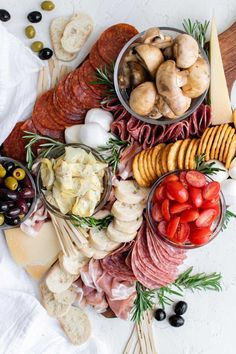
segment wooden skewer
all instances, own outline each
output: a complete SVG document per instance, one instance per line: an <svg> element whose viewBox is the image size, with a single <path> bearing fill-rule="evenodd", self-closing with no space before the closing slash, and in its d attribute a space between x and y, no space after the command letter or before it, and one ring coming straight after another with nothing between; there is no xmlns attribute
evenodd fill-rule
<svg viewBox="0 0 236 354"><path fill-rule="evenodd" d="M77 255L78 251L74 245L70 237L70 233L68 233L67 229L65 227L65 223L63 219L59 218L58 219L58 224L60 228L61 232L61 234L63 238L64 239L68 249L69 254L72 255Z"/></svg>
<svg viewBox="0 0 236 354"><path fill-rule="evenodd" d="M67 230L68 235L77 246L79 248L83 245L88 243L88 241L82 236L76 231L76 235L74 231L74 230L71 229L68 222L64 220L63 221L64 228ZM78 233L78 237L77 234L77 232Z"/></svg>
<svg viewBox="0 0 236 354"><path fill-rule="evenodd" d="M133 346L133 344L136 336L136 342L138 338L137 339L137 334L136 327L134 324L133 329L127 343L125 348L123 352L123 354L130 354L131 349Z"/></svg>
<svg viewBox="0 0 236 354"><path fill-rule="evenodd" d="M87 239L89 236L87 232L81 228L79 228L75 227L71 221L69 220L64 221L66 222L71 231L78 239L81 243L82 244L86 244L88 243Z"/></svg>
<svg viewBox="0 0 236 354"><path fill-rule="evenodd" d="M69 255L66 248L64 244L64 240L62 239L58 229L58 226L53 215L50 213L49 213L53 224L56 232L56 234L58 238L61 248L64 254L68 256Z"/></svg>
<svg viewBox="0 0 236 354"><path fill-rule="evenodd" d="M137 331L138 333L139 341L141 349L142 354L150 354L147 351L146 343L143 335L143 332L141 328L141 324L136 324Z"/></svg>

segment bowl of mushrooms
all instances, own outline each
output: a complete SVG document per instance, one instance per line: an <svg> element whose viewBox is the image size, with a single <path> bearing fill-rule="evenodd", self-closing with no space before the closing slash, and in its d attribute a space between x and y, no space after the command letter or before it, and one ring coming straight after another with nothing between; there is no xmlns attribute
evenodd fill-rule
<svg viewBox="0 0 236 354"><path fill-rule="evenodd" d="M187 117L193 113L203 101L207 93L210 82L210 69L208 59L206 54L193 37L180 30L167 27L153 27L133 37L124 47L121 51L115 64L114 75L114 83L116 92L119 99L122 104L130 114L138 119L152 124L161 125L174 123Z"/></svg>

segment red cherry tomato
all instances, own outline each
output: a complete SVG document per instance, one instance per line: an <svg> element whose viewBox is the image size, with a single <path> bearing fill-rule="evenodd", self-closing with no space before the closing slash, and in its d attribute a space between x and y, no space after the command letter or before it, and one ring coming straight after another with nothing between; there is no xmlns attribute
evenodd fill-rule
<svg viewBox="0 0 236 354"><path fill-rule="evenodd" d="M191 187L189 192L190 196L190 198L195 207L198 208L202 206L203 201L201 189L195 187Z"/></svg>
<svg viewBox="0 0 236 354"><path fill-rule="evenodd" d="M173 239L177 230L180 220L180 217L175 217L171 219L168 224L167 229L167 235L169 239Z"/></svg>
<svg viewBox="0 0 236 354"><path fill-rule="evenodd" d="M161 210L161 206L159 204L155 203L152 207L152 211L151 211L153 219L157 222L159 222L163 220L163 216Z"/></svg>
<svg viewBox="0 0 236 354"><path fill-rule="evenodd" d="M197 228L190 233L189 238L190 242L191 242L196 245L200 245L204 244L208 242L210 237L212 234L212 232L209 227L207 227L205 228L197 229Z"/></svg>
<svg viewBox="0 0 236 354"><path fill-rule="evenodd" d="M209 200L217 198L219 196L220 188L220 184L218 182L214 181L213 181L209 183L203 188L202 194L204 199Z"/></svg>
<svg viewBox="0 0 236 354"><path fill-rule="evenodd" d="M181 223L191 222L196 220L199 216L199 213L197 209L189 209L191 210L186 210L181 213L180 218Z"/></svg>
<svg viewBox="0 0 236 354"><path fill-rule="evenodd" d="M179 203L183 203L187 201L188 199L188 192L186 188L185 188L181 182L177 181L173 182L167 183L167 191L173 199L179 202Z"/></svg>
<svg viewBox="0 0 236 354"><path fill-rule="evenodd" d="M190 228L188 224L186 223L180 223L178 226L177 230L173 239L174 242L182 244L186 242L189 237L190 233Z"/></svg>
<svg viewBox="0 0 236 354"><path fill-rule="evenodd" d="M166 194L167 198L172 201L176 200L171 196L169 192L167 190Z"/></svg>
<svg viewBox="0 0 236 354"><path fill-rule="evenodd" d="M202 228L210 226L216 217L216 210L214 209L209 209L202 211L199 216L195 223L198 228Z"/></svg>
<svg viewBox="0 0 236 354"><path fill-rule="evenodd" d="M169 208L170 206L169 199L165 199L162 203L161 207L161 211L163 216L166 221L169 221L170 219L170 215Z"/></svg>
<svg viewBox="0 0 236 354"><path fill-rule="evenodd" d="M177 214L182 212L184 211L192 208L192 205L189 203L188 202L184 203L179 203L175 202L177 203L173 203L170 208L170 212L173 214Z"/></svg>
<svg viewBox="0 0 236 354"><path fill-rule="evenodd" d="M183 184L186 189L188 189L189 186L186 180L186 173L187 173L186 171L182 171L181 173L180 171L179 179L182 184Z"/></svg>
<svg viewBox="0 0 236 354"><path fill-rule="evenodd" d="M206 179L205 175L200 172L196 171L188 171L186 174L186 179L189 185L197 188L201 188L205 186L206 184Z"/></svg>
<svg viewBox="0 0 236 354"><path fill-rule="evenodd" d="M213 208L216 212L215 220L220 214L221 210L219 204L214 206L213 207Z"/></svg>
<svg viewBox="0 0 236 354"><path fill-rule="evenodd" d="M172 174L167 176L166 176L162 182L162 184L165 184L169 182L178 181L179 179L177 175Z"/></svg>
<svg viewBox="0 0 236 354"><path fill-rule="evenodd" d="M166 197L166 189L164 185L161 185L157 187L154 194L153 201L154 202L160 202L164 201L164 200Z"/></svg>
<svg viewBox="0 0 236 354"><path fill-rule="evenodd" d="M162 236L167 237L167 222L163 220L163 221L160 222L157 227L157 230Z"/></svg>
<svg viewBox="0 0 236 354"><path fill-rule="evenodd" d="M217 199L205 200L203 200L203 202L201 206L201 209L209 209L213 208L219 204L219 198L215 198Z"/></svg>

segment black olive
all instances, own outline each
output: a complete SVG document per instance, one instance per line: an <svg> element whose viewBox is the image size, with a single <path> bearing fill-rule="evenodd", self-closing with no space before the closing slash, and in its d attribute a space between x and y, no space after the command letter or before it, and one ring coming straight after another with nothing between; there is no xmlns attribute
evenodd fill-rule
<svg viewBox="0 0 236 354"><path fill-rule="evenodd" d="M158 309L156 310L154 315L156 320L158 321L162 321L166 318L166 314L164 310L162 309Z"/></svg>
<svg viewBox="0 0 236 354"><path fill-rule="evenodd" d="M4 188L0 188L0 199L3 200L15 201L19 199L19 196L17 192L16 191L12 191L8 189Z"/></svg>
<svg viewBox="0 0 236 354"><path fill-rule="evenodd" d="M32 23L36 23L40 22L42 18L42 14L38 11L32 11L34 12L30 12L27 17L30 22Z"/></svg>
<svg viewBox="0 0 236 354"><path fill-rule="evenodd" d="M53 51L49 48L43 48L39 53L39 58L42 60L47 60L51 58L53 54Z"/></svg>
<svg viewBox="0 0 236 354"><path fill-rule="evenodd" d="M183 315L187 310L188 306L186 302L184 301L180 301L175 305L174 312L178 315Z"/></svg>
<svg viewBox="0 0 236 354"><path fill-rule="evenodd" d="M6 212L9 208L8 202L4 201L0 201L0 212Z"/></svg>
<svg viewBox="0 0 236 354"><path fill-rule="evenodd" d="M7 211L5 215L7 216L5 217L13 218L18 216L21 212L21 208L16 206L16 207L11 208Z"/></svg>
<svg viewBox="0 0 236 354"><path fill-rule="evenodd" d="M179 327L183 326L185 321L183 317L177 315L173 315L169 317L169 322L171 326L175 327Z"/></svg>
<svg viewBox="0 0 236 354"><path fill-rule="evenodd" d="M15 164L12 162L4 162L3 165L7 172L7 174L11 173L15 168Z"/></svg>
<svg viewBox="0 0 236 354"><path fill-rule="evenodd" d="M4 9L0 9L0 20L4 22L5 22L9 21L11 17L10 13L6 10Z"/></svg>
<svg viewBox="0 0 236 354"><path fill-rule="evenodd" d="M7 217L5 217L5 222L7 225L14 226L19 224L20 222L20 218L18 217L11 218Z"/></svg>

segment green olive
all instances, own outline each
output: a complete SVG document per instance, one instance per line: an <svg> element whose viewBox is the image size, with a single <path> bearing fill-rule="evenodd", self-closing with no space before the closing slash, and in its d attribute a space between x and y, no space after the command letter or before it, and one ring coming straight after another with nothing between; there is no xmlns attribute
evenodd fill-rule
<svg viewBox="0 0 236 354"><path fill-rule="evenodd" d="M0 214L0 226L4 224L4 221L5 219L3 214Z"/></svg>
<svg viewBox="0 0 236 354"><path fill-rule="evenodd" d="M16 190L18 186L18 182L17 181L14 177L10 176L8 177L4 180L4 182L5 186L9 189L12 190Z"/></svg>
<svg viewBox="0 0 236 354"><path fill-rule="evenodd" d="M13 173L13 177L17 178L15 179L18 180L22 180L24 179L26 175L25 171L21 168L16 168L18 169L15 169Z"/></svg>
<svg viewBox="0 0 236 354"><path fill-rule="evenodd" d="M44 44L43 46L43 42L39 41L36 41L32 43L31 46L32 51L36 52L40 52L43 48Z"/></svg>
<svg viewBox="0 0 236 354"><path fill-rule="evenodd" d="M6 170L2 164L0 164L0 178L1 178L5 177L6 173Z"/></svg>
<svg viewBox="0 0 236 354"><path fill-rule="evenodd" d="M51 1L43 1L41 4L41 8L46 11L50 11L54 9L55 8L55 4Z"/></svg>
<svg viewBox="0 0 236 354"><path fill-rule="evenodd" d="M25 34L27 38L31 39L35 37L36 33L36 32L35 28L31 25L30 25L26 27L25 30Z"/></svg>

